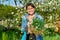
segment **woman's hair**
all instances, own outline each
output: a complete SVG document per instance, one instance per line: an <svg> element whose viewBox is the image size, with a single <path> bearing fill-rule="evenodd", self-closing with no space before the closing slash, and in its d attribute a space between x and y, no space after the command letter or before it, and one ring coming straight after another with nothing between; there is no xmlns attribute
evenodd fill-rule
<svg viewBox="0 0 60 40"><path fill-rule="evenodd" d="M26 6L26 10L28 6L30 6L34 8L35 8L34 4L32 3L27 3Z"/></svg>

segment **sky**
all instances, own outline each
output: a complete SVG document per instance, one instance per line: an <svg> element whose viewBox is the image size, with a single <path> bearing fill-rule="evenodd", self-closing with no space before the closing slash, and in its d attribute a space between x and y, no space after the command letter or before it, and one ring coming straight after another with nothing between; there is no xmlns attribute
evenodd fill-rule
<svg viewBox="0 0 60 40"><path fill-rule="evenodd" d="M15 6L14 1L15 0L10 0L10 3L10 5ZM9 4L9 2L7 1L6 1L2 4L7 5Z"/></svg>
<svg viewBox="0 0 60 40"><path fill-rule="evenodd" d="M14 0L10 0L10 4L12 6L16 6L14 2ZM4 3L4 5L8 5L9 3L8 1L4 1L3 5ZM22 6L20 7L24 6L21 4L20 5L18 1L17 3L17 6ZM38 0L38 2L41 1L42 2L44 0ZM2 0L0 0L0 1L1 1Z"/></svg>
<svg viewBox="0 0 60 40"><path fill-rule="evenodd" d="M14 0L10 0L10 5L12 6L16 6L14 2ZM9 5L9 2L7 1L5 1L1 4L8 5ZM17 2L17 6L23 7L23 5L21 3Z"/></svg>

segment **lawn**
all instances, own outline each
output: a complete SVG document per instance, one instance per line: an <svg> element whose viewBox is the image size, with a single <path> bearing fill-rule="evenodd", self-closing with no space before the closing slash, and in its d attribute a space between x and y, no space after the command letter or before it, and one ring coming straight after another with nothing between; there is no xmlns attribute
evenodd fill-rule
<svg viewBox="0 0 60 40"><path fill-rule="evenodd" d="M3 40L20 40L21 38L21 34L22 36L21 32L20 34L17 32L11 31L8 31L0 33L0 39ZM43 36L44 40L60 40L60 35L56 34L55 36L49 36L47 35L48 36ZM2 35L1 36L1 34L2 34Z"/></svg>
<svg viewBox="0 0 60 40"><path fill-rule="evenodd" d="M44 36L44 40L60 40L60 35L56 35L54 36Z"/></svg>

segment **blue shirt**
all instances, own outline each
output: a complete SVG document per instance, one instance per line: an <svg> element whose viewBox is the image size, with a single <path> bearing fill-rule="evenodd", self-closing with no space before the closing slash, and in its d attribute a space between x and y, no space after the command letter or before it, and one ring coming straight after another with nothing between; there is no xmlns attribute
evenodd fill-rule
<svg viewBox="0 0 60 40"><path fill-rule="evenodd" d="M27 17L29 16L28 12L26 15L22 17L22 26L21 31L24 33L21 40L26 40L26 33L25 29L27 26ZM42 20L43 25L42 25L44 28L44 20L42 16L37 14L38 13L33 14L37 17L35 18L40 18L41 22Z"/></svg>

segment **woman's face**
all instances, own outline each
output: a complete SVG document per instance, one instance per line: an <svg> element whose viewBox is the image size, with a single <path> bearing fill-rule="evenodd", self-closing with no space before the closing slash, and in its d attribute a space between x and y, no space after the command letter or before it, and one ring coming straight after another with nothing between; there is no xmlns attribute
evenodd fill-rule
<svg viewBox="0 0 60 40"><path fill-rule="evenodd" d="M34 15L35 10L36 9L31 6L28 6L27 9L28 14L32 15L33 13Z"/></svg>

